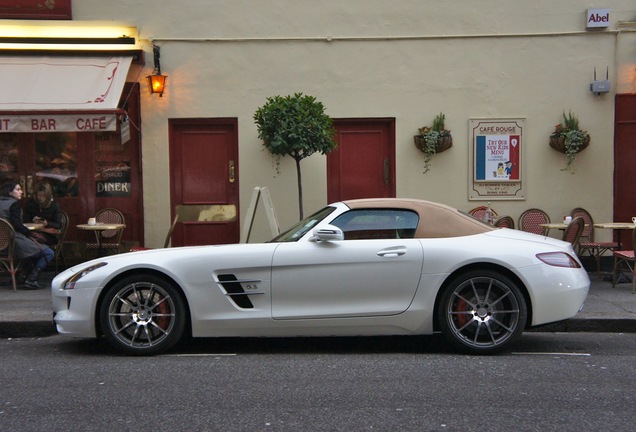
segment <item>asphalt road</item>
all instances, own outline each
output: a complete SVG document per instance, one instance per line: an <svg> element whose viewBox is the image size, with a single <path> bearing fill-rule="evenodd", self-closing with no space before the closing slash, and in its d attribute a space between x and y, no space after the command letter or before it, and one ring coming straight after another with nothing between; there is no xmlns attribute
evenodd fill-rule
<svg viewBox="0 0 636 432"><path fill-rule="evenodd" d="M599 430L632 431L636 426L636 334L556 333L526 333L509 353L493 356L468 356L451 353L438 337L298 339L206 339L189 343L170 354L149 358L119 357L103 343L86 340L71 340L56 336L39 339L0 339L0 431L107 431L118 430L261 431L595 431Z"/></svg>

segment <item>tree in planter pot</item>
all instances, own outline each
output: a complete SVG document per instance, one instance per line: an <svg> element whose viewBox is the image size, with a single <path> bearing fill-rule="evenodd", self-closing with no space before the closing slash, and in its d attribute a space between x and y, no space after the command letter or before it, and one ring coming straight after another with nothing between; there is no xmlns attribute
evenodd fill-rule
<svg viewBox="0 0 636 432"><path fill-rule="evenodd" d="M278 158L289 154L295 161L297 173L300 219L303 219L303 206L302 183L300 164L301 160L317 152L325 155L336 148L335 131L332 119L325 113L324 105L312 96L297 93L292 96L275 96L267 98L265 105L257 109L253 117L258 129L258 136L269 151Z"/></svg>

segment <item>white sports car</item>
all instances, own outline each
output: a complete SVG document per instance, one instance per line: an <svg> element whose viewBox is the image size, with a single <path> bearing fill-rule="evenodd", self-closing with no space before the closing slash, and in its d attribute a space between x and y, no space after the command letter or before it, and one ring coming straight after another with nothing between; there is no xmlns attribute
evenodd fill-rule
<svg viewBox="0 0 636 432"><path fill-rule="evenodd" d="M591 281L569 243L516 230L493 228L449 206L426 201L402 199L363 199L336 203L325 207L267 243L170 248L127 253L89 261L60 273L52 283L54 318L59 334L75 337L97 337L101 335L122 352L135 355L157 354L171 348L188 333L195 337L244 337L392 335L424 335L440 331L455 348L472 353L494 353L511 344L526 328L571 318L582 308Z"/></svg>

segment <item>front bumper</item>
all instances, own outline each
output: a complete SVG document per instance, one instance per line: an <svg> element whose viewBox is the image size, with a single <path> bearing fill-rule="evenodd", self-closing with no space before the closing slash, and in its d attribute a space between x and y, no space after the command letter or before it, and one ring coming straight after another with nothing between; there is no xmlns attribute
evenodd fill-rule
<svg viewBox="0 0 636 432"><path fill-rule="evenodd" d="M95 322L97 302L99 290L87 288L64 290L54 286L52 288L52 302L54 313L53 319L59 334L72 337L84 337L93 338L97 336L96 322Z"/></svg>

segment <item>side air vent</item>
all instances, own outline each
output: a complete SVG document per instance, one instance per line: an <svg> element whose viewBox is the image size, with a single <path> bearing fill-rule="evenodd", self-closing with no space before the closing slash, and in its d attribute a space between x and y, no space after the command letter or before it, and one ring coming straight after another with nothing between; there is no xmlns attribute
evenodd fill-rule
<svg viewBox="0 0 636 432"><path fill-rule="evenodd" d="M227 297L239 307L245 309L250 309L254 307L253 304L249 298L250 295L263 294L263 292L257 291L252 291L246 292L241 283L248 283L254 285L256 285L262 281L258 280L238 280L234 274L223 274L218 276L219 283L225 291Z"/></svg>

